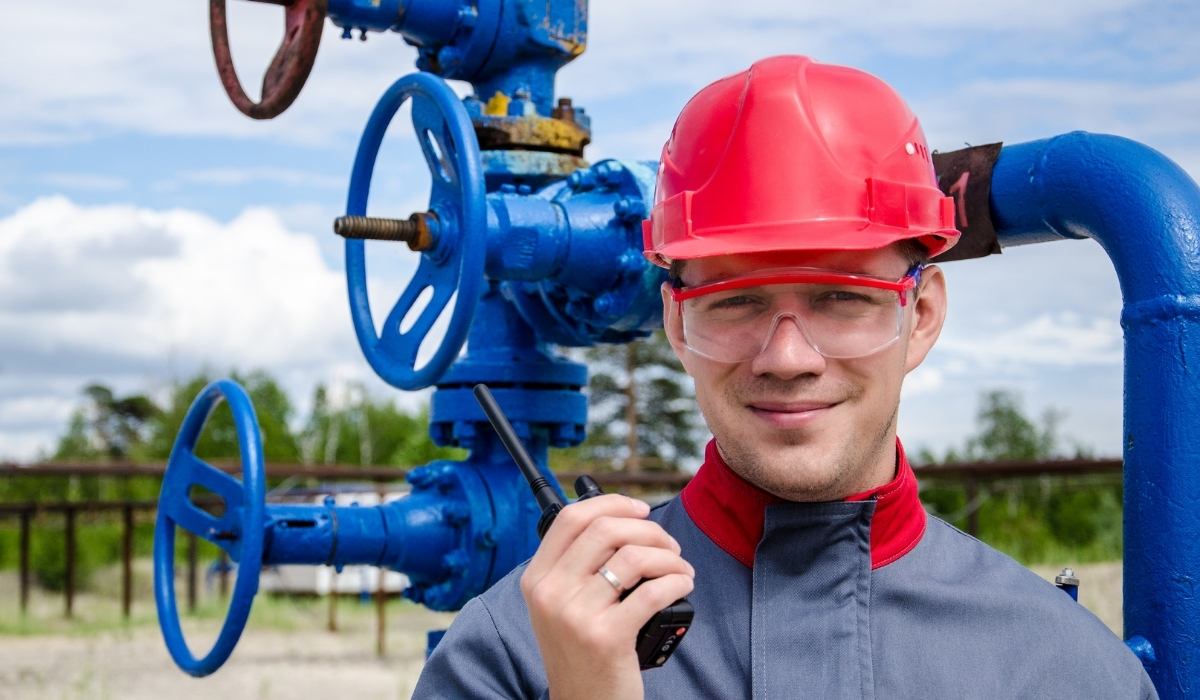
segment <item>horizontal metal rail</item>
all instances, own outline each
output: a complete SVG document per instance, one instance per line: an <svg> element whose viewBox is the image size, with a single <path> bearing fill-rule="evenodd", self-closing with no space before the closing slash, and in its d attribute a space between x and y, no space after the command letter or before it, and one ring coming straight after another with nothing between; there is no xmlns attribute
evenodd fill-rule
<svg viewBox="0 0 1200 700"><path fill-rule="evenodd" d="M1061 459L937 464L913 467L919 478L971 478L986 480L1045 475L1066 475L1122 472L1122 459ZM34 464L0 463L0 478L17 477L162 477L165 468L163 464L122 462L100 464L58 462ZM266 468L268 478L310 478L319 480L385 482L404 480L408 468L385 466L273 464ZM589 473L603 486L631 486L679 489L689 481L692 475L686 472L650 471L635 473L609 471L609 465L597 463L593 472L571 471L555 472L561 482L571 482L581 474ZM241 465L231 461L215 461L213 465L229 474L240 475Z"/></svg>

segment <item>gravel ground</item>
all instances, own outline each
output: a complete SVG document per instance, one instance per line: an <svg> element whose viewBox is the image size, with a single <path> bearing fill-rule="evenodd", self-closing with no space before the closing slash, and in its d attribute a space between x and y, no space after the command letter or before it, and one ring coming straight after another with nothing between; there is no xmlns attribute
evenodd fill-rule
<svg viewBox="0 0 1200 700"><path fill-rule="evenodd" d="M195 680L178 671L168 656L157 628L141 627L127 632L97 634L84 637L45 636L0 638L0 697L27 700L71 698L110 698L187 700L193 698L273 698L286 699L354 696L355 700L408 698L411 693L423 659L424 631L394 639L391 652L383 660L374 657L370 637L314 631L302 633L247 631L228 663L212 676Z"/></svg>
<svg viewBox="0 0 1200 700"><path fill-rule="evenodd" d="M423 661L426 629L446 627L453 616L433 613L409 604L392 603L388 612L387 653L381 660L375 656L374 608L349 601L338 603L339 633L324 630L326 610L324 603L275 601L258 605L232 658L216 674L200 680L187 677L174 666L165 649L153 615L146 577L142 576L133 621L122 626L112 597L99 592L81 596L76 602L77 620L71 624L61 620L62 598L40 594L34 598L28 625L13 624L17 600L14 576L0 576L0 700L44 700L126 698L130 700L186 700L197 698L294 700L301 698L403 699L409 697ZM1082 602L1119 635L1121 611L1121 564L1078 565ZM190 620L184 629L194 648L207 648L215 637L221 620ZM1059 571L1055 567L1034 567L1035 572L1050 580Z"/></svg>
<svg viewBox="0 0 1200 700"><path fill-rule="evenodd" d="M74 621L63 620L63 595L34 590L27 618L20 619L16 579L12 572L0 572L0 700L127 699L131 700L264 699L340 698L401 700L410 696L423 662L427 630L447 628L454 615L435 613L402 600L388 604L385 657L376 657L375 606L349 598L339 599L337 610L338 632L326 631L328 608L324 600L257 597L250 619L232 657L216 673L200 680L179 671L167 652L156 621L147 561L137 571L133 615L128 623L121 621L118 595L110 589L115 576L98 576L97 590L76 597ZM201 601L201 619L184 619L184 631L194 654L206 653L216 639L225 609L215 598Z"/></svg>

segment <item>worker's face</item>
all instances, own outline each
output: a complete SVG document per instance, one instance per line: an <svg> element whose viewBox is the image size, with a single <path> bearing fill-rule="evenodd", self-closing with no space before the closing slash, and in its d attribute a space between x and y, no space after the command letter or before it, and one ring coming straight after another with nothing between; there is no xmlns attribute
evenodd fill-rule
<svg viewBox="0 0 1200 700"><path fill-rule="evenodd" d="M796 501L835 500L889 481L894 475L894 440L902 377L921 363L939 335L946 311L945 279L939 269L932 266L925 269L915 302L911 297L904 308L898 340L872 355L848 359L830 359L816 352L793 321L780 322L757 357L738 363L719 362L691 351L685 344L683 321L668 284L663 285L664 324L669 342L694 382L699 407L727 463L739 476L780 497ZM779 267L806 267L899 280L908 270L911 263L893 247L872 251L801 252L733 255L687 261L682 276L685 289L713 281Z"/></svg>

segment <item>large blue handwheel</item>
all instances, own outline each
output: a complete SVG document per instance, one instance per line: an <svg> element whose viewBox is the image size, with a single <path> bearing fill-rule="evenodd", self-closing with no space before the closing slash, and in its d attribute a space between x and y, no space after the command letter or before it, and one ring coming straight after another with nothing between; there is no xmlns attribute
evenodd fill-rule
<svg viewBox="0 0 1200 700"><path fill-rule="evenodd" d="M412 121L433 182L428 211L434 215L433 248L423 251L416 272L388 314L381 331L377 334L367 295L364 241L347 238L345 247L347 281L353 322L362 351L376 373L391 385L404 390L422 389L435 383L457 357L465 341L484 284L483 273L486 254L486 194L477 138L466 110L451 88L440 77L422 72L402 77L388 89L373 111L362 136L352 171L347 207L347 216L365 216L370 184L378 151L387 127L405 99L412 99ZM456 291L457 296L445 336L431 358L417 369L417 351ZM401 333L400 326L425 290L432 288L432 297L409 328Z"/></svg>
<svg viewBox="0 0 1200 700"><path fill-rule="evenodd" d="M261 436L251 401L243 389L232 380L219 380L208 385L195 399L184 420L171 452L162 483L154 540L154 586L159 622L167 648L179 667L193 676L205 676L219 668L232 652L246 623L257 588L263 558L265 481ZM211 650L198 660L191 652L180 628L174 582L175 526L217 545L238 563L238 572L226 619ZM222 399L229 403L236 428L243 473L241 482L198 458L193 452L209 415ZM192 490L197 485L222 499L223 513L217 517L199 508L192 500Z"/></svg>

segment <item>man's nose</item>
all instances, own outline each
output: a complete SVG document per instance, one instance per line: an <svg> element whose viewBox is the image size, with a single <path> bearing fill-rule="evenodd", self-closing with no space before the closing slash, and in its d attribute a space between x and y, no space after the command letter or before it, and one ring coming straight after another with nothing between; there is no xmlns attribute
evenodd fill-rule
<svg viewBox="0 0 1200 700"><path fill-rule="evenodd" d="M821 374L826 366L826 358L817 351L806 336L799 320L796 316L788 314L777 319L769 331L764 347L752 362L752 371L756 374L770 374L784 379L788 379L805 374Z"/></svg>

